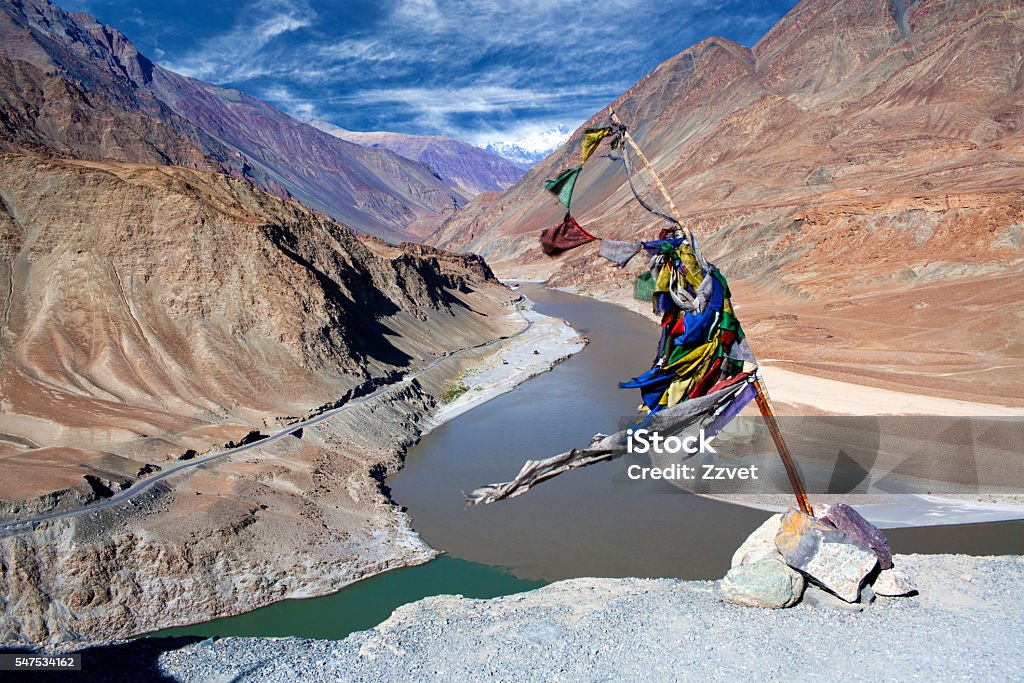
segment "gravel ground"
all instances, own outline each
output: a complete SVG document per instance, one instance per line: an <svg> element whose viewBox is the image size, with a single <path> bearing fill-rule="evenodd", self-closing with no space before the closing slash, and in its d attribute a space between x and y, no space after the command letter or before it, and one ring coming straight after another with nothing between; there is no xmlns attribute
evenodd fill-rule
<svg viewBox="0 0 1024 683"><path fill-rule="evenodd" d="M818 680L852 681L968 679L978 681L1018 680L1024 664L1021 630L1024 625L1024 559L1018 556L984 558L946 555L897 556L896 564L914 574L922 594L901 600L880 598L864 612L853 614L803 605L780 611L738 607L722 601L717 582L633 579L579 579L561 582L527 593L485 601L443 595L404 606L374 630L356 633L339 642L292 639L228 639L190 643L142 641L84 653L84 671L124 681L139 677L181 681L475 681L482 678L506 681Z"/></svg>

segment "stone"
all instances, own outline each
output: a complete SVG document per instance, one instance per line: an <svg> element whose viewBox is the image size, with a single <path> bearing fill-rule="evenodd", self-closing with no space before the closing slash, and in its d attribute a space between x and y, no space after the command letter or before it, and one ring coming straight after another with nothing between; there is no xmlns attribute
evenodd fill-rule
<svg viewBox="0 0 1024 683"><path fill-rule="evenodd" d="M836 610L851 613L858 613L864 611L864 605L859 602L850 603L823 589L812 584L808 584L805 589L801 603L810 607Z"/></svg>
<svg viewBox="0 0 1024 683"><path fill-rule="evenodd" d="M857 602L863 581L876 567L878 559L873 551L862 547L846 534L795 509L791 509L782 515L779 532L776 537L776 546L787 565L798 570L823 587L848 602Z"/></svg>
<svg viewBox="0 0 1024 683"><path fill-rule="evenodd" d="M788 553L795 552L801 538L807 533L813 529L823 532L832 532L836 531L831 525L825 524L816 519L793 508L789 508L780 518L779 527L775 540L776 549L785 557Z"/></svg>
<svg viewBox="0 0 1024 683"><path fill-rule="evenodd" d="M880 530L868 521L849 505L843 504L837 504L829 506L826 517L821 520L830 523L838 529L846 534L863 547L871 549L878 558L879 566L884 570L890 569L893 565L892 560L892 553L886 537Z"/></svg>
<svg viewBox="0 0 1024 683"><path fill-rule="evenodd" d="M848 602L821 587L808 583L805 589L801 602L811 607L833 609L850 613L860 613L876 601L876 597L874 592L868 584L862 587L859 598L856 602Z"/></svg>
<svg viewBox="0 0 1024 683"><path fill-rule="evenodd" d="M754 562L732 567L721 582L722 593L727 601L738 605L776 609L789 607L800 601L806 583L800 574L775 557L767 557Z"/></svg>
<svg viewBox="0 0 1024 683"><path fill-rule="evenodd" d="M898 597L910 595L917 592L917 587L915 582L911 576L903 570L895 568L885 569L879 573L872 585L875 593L879 595L893 597Z"/></svg>
<svg viewBox="0 0 1024 683"><path fill-rule="evenodd" d="M732 556L731 567L752 563L767 557L780 557L775 544L775 539L780 527L781 514L775 514L770 517L752 533L745 540Z"/></svg>

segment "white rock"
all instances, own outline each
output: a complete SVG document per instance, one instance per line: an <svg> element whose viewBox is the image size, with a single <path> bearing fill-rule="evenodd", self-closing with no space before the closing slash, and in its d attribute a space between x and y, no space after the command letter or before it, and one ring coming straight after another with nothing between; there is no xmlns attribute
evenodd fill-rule
<svg viewBox="0 0 1024 683"><path fill-rule="evenodd" d="M880 572L873 583L873 587L876 594L884 596L896 597L908 595L917 591L917 587L912 577L902 570L894 567Z"/></svg>
<svg viewBox="0 0 1024 683"><path fill-rule="evenodd" d="M877 563L877 558L872 553L852 544L842 543L820 542L814 549L807 553L801 561L793 562L793 566L811 576L823 586L848 602L857 602L863 579L873 570Z"/></svg>
<svg viewBox="0 0 1024 683"><path fill-rule="evenodd" d="M732 558L731 567L752 563L767 557L775 557L780 556L775 544L775 539L780 527L781 514L775 514L770 517L747 538L735 552Z"/></svg>
<svg viewBox="0 0 1024 683"><path fill-rule="evenodd" d="M790 509L783 515L775 544L787 565L804 573L820 585L848 602L857 602L863 580L873 571L879 561L873 551L859 546L846 534L830 526L825 525L795 509Z"/></svg>

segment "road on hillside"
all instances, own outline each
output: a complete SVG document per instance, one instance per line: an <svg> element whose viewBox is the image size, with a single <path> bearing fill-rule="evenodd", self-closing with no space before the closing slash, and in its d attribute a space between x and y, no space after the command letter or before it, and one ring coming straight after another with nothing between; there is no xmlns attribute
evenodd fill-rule
<svg viewBox="0 0 1024 683"><path fill-rule="evenodd" d="M520 336L528 331L534 323L523 314L518 305L526 299L521 295L513 304L518 314L526 324L514 334L497 338L490 341L443 354L424 367L393 382L383 385L372 392L310 418L290 425L260 440L212 454L162 470L99 502L72 509L51 512L25 519L10 521L0 524L0 536L16 535L33 529L38 524L105 510L125 503L144 493L160 482L176 474L283 439L302 429L314 425L338 414L345 412L403 384L408 384L445 361L468 352L485 348Z"/></svg>

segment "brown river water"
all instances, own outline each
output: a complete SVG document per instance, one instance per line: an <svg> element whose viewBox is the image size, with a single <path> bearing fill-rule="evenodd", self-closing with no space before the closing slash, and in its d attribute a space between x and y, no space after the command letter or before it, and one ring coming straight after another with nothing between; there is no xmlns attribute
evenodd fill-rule
<svg viewBox="0 0 1024 683"><path fill-rule="evenodd" d="M457 558L505 568L523 579L555 580L580 576L718 578L727 571L733 550L770 514L686 493L664 482L624 481L621 464L605 463L569 472L543 483L520 497L486 506L466 507L462 493L481 485L513 478L525 460L541 458L586 445L596 432L612 433L636 413L637 391L619 389L617 384L648 369L659 332L653 322L618 306L533 285L522 286L540 313L566 319L579 333L592 339L586 349L547 372L434 430L410 451L405 467L388 481L393 499L410 510L415 530L429 543ZM887 530L895 552L998 554L1024 552L1024 521Z"/></svg>
<svg viewBox="0 0 1024 683"><path fill-rule="evenodd" d="M619 464L606 463L570 472L544 483L519 498L486 506L467 507L462 493L487 483L510 480L527 459L544 457L587 444L594 433L616 431L636 412L636 392L618 389L618 383L648 369L658 330L649 320L616 306L528 284L522 289L541 313L566 319L578 331L592 340L585 350L547 372L435 429L410 450L404 469L387 481L393 500L409 509L417 533L446 555L425 565L386 572L324 597L282 601L248 613L154 634L160 636L292 636L340 639L354 631L373 627L399 606L431 595L459 593L468 597L486 598L529 590L554 580L577 577L674 577L684 579L716 579L727 571L733 551L770 513L741 507L686 493L664 482L624 482ZM1024 521L885 530L896 553L1024 554Z"/></svg>

